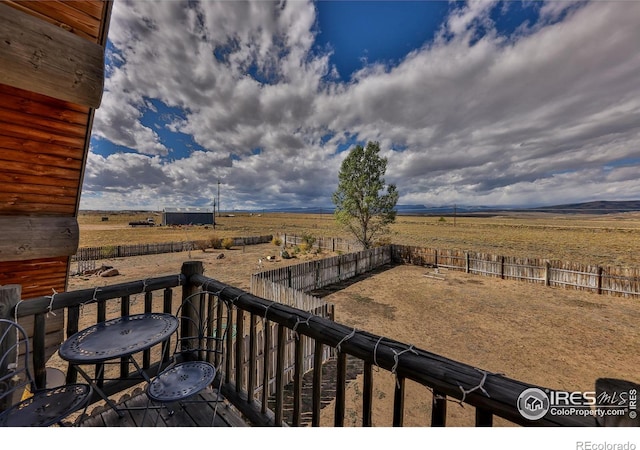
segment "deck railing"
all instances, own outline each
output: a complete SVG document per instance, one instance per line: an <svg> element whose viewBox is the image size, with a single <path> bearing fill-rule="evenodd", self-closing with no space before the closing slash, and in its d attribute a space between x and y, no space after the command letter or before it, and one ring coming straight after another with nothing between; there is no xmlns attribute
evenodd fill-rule
<svg viewBox="0 0 640 450"><path fill-rule="evenodd" d="M523 426L593 426L596 422L590 418L571 416L545 417L536 421L530 421L522 416L517 407L518 396L528 388L544 388L515 380L458 362L394 340L352 328L289 306L266 300L202 275L195 261L187 282L209 292L215 292L234 306L238 331L245 324L247 314L250 325L260 321L277 323L276 337L266 334L265 347L269 347L274 338L278 349L275 406L272 412L267 409L268 392L263 392L262 398L255 398L253 386L257 375L255 327L251 326L249 332L249 369L245 372L242 367L247 347L242 340L236 340L232 346L229 361L236 361L235 371L228 367L222 393L256 425L279 425L283 423L284 411L284 360L285 344L293 333L296 340L296 361L293 385L293 416L291 425L301 425L302 397L302 351L305 338L313 339L317 355L321 355L325 346L332 347L337 352L336 389L334 426L343 426L345 422L346 376L347 354L364 362L364 387L362 397L362 426L372 426L373 394L373 367L391 372L395 377L392 426L402 426L404 417L405 381L411 380L429 388L433 393L433 405L431 417L425 419L425 425L442 426L446 424L448 398L475 407L476 426L492 426L494 415ZM322 372L320 363L313 368L312 426L320 426Z"/></svg>
<svg viewBox="0 0 640 450"><path fill-rule="evenodd" d="M260 426L284 425L285 360L286 342L294 340L293 397L291 426L301 425L304 346L311 342L315 349L312 390L312 426L320 426L322 373L321 356L327 347L332 348L337 356L335 404L333 426L344 426L346 413L347 356L361 360L364 365L362 399L362 426L373 426L373 369L386 371L394 375L393 417L391 424L375 424L402 426L404 421L405 384L409 380L424 386L432 392L432 405L430 417L424 417L424 425L446 426L448 400L453 400L475 408L475 425L491 427L495 416L523 426L594 426L595 419L575 416L546 416L534 422L524 418L517 408L518 396L529 387L544 388L519 381L437 355L392 339L356 329L290 306L267 300L203 275L201 261L186 262L180 274L97 288L63 293L21 302L9 312L23 323L29 322L33 337L33 363L38 383L44 387L46 373L45 346L48 312L64 310L67 316L66 335L74 334L79 328L108 319L109 314L128 315L138 308L148 312L173 312L177 306L172 289L182 285L182 299L202 291L203 295L217 296L233 305L235 333L228 333L227 356L225 360L222 394L253 424ZM139 374L129 373L128 365L122 362L114 380L98 380L106 394L113 395L125 391L140 382ZM152 348L142 356L142 369L151 374L163 363L159 349ZM276 375L275 390L256 389L262 374L267 374L274 364ZM71 382L78 378L74 370L69 368L66 381ZM274 345L276 350L274 359L264 357ZM87 318L87 309L95 309L95 319ZM275 396L275 407L268 409L270 396ZM144 303L134 302L140 295L144 297ZM258 334L262 329L264 338L259 343ZM277 325L273 334L271 324Z"/></svg>

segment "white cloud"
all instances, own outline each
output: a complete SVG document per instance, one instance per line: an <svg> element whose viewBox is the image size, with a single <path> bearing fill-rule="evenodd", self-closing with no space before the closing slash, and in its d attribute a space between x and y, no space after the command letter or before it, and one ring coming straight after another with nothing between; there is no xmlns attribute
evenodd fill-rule
<svg viewBox="0 0 640 450"><path fill-rule="evenodd" d="M230 206L330 204L342 155L334 153L344 136L379 140L389 161L387 181L398 184L402 202L437 204L508 204L590 200L599 196L639 198L640 186L627 174L637 168L640 152L640 59L637 44L640 40L640 2L552 2L541 4L542 22L508 38L491 31L490 2L475 1L453 10L437 40L412 52L395 67L367 65L347 84L333 78L329 55L313 50L315 11L311 2L203 2L186 8L184 2L115 2L109 37L118 51L118 67L110 67L103 103L96 115L94 135L140 152L102 157L93 154L88 163L83 205L134 201L199 203L212 196L212 180L222 179ZM186 134L205 149L179 159L154 130L140 123L151 98L185 112L166 127ZM148 170L150 175L130 176L124 172Z"/></svg>

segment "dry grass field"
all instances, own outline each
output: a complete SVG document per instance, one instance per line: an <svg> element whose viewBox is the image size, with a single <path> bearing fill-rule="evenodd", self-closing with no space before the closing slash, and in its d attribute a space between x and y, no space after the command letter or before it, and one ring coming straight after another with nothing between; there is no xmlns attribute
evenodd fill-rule
<svg viewBox="0 0 640 450"><path fill-rule="evenodd" d="M640 382L637 369L640 364L640 299L613 297L450 271L440 271L440 280L429 276L429 268L412 266L397 266L329 294L327 300L336 305L336 320L350 326L392 338L495 373L556 389L592 390L597 377L614 377ZM596 264L638 266L640 250L640 216L631 214L610 216L510 216L479 218L451 218L400 216L392 231L392 242L448 249L463 249L518 256L542 257ZM148 217L110 213L108 222L102 222L99 215L80 215L81 245L108 245L234 236L250 236L276 233L342 236L330 215L267 214L221 217L215 230L198 227L175 229L165 227L132 228L127 225L130 220ZM276 253L277 248L270 243L227 250L197 251L102 261L119 269L122 275L113 278L71 276L69 289L92 287L178 272L182 261L198 258L204 262L206 275L247 290L251 274L260 270L257 260ZM388 372L375 372L374 426L390 426L394 379ZM428 424L432 398L426 388L408 383L405 424L412 427ZM358 425L361 406L362 379L350 383L347 392L347 425ZM462 426L473 425L473 410L451 403L447 424ZM296 263L305 259L332 256L325 253L302 255L298 259L269 261L262 269ZM322 424L332 424L333 408L330 404L323 412ZM216 259L221 251L226 255L223 259ZM496 425L507 425L502 421L496 420Z"/></svg>
<svg viewBox="0 0 640 450"><path fill-rule="evenodd" d="M446 249L476 251L508 256L554 259L586 264L640 267L640 213L627 213L603 215L579 215L536 213L508 213L492 217L469 217L399 216L391 228L390 240L394 243ZM128 222L154 217L158 224L162 218L159 213L80 213L80 247L178 241L231 237L255 236L281 233L302 235L306 233L318 237L349 237L337 224L331 214L282 214L278 213L260 214L237 213L232 217L219 217L215 231L210 227L129 227ZM108 222L102 222L102 217L108 217Z"/></svg>

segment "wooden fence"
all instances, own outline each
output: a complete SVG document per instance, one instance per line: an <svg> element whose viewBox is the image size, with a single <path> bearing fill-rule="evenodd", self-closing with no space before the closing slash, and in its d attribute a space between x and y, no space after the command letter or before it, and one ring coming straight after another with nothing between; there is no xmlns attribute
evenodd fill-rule
<svg viewBox="0 0 640 450"><path fill-rule="evenodd" d="M359 275L391 262L391 247L379 247L364 251L342 255L280 268L254 274L251 278L251 287L250 291L253 295L302 310L314 315L334 320L334 305L307 293L312 290L321 288ZM284 383L293 382L295 362L295 343L294 330L287 333L284 354ZM302 366L303 374L313 369L315 348L312 340L302 339ZM268 393L274 392L276 379L275 364L271 364L267 382L268 386ZM323 363L335 355L333 349L325 348L322 357ZM262 324L255 323L250 326L260 328L256 334L258 340L263 339ZM263 374L264 354L258 361L259 367L258 373ZM256 390L262 390L266 375L258 380ZM269 351L268 358L276 358L276 349L274 345ZM248 359L243 370L248 370ZM249 335L243 337L248 344ZM261 343L259 348L265 346Z"/></svg>
<svg viewBox="0 0 640 450"><path fill-rule="evenodd" d="M179 252L191 251L202 248L211 248L210 242L203 240L195 240L191 241L186 241L159 243L133 244L131 245L117 245L79 248L76 254L72 257L72 261L86 261L115 258ZM262 236L240 237L234 237L233 246L254 245L268 243L272 241L273 235L266 235Z"/></svg>
<svg viewBox="0 0 640 450"><path fill-rule="evenodd" d="M365 273L392 262L392 250L390 246L384 246L356 252L274 269L254 274L254 277L267 279L275 283L280 284L299 291L307 292L346 280Z"/></svg>
<svg viewBox="0 0 640 450"><path fill-rule="evenodd" d="M445 250L397 245L392 245L393 262L444 268L482 275L541 284L548 286L568 288L616 296L640 296L640 269L634 268L590 265L537 258L508 257L492 254L454 250Z"/></svg>
<svg viewBox="0 0 640 450"><path fill-rule="evenodd" d="M318 237L313 237L314 242L313 244L313 248L335 252L341 252L348 253L362 250L363 248L361 244L357 241L340 238ZM280 238L284 245L289 245L294 246L299 245L305 242L305 236L282 234Z"/></svg>

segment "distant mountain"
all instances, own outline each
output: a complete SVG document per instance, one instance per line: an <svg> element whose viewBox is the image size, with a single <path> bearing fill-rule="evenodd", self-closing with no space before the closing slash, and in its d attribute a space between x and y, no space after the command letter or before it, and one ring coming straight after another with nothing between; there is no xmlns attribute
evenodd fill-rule
<svg viewBox="0 0 640 450"><path fill-rule="evenodd" d="M625 212L640 211L640 200L633 200L629 201L597 201L550 206L533 208L527 209L530 211L538 211L562 213L604 214Z"/></svg>
<svg viewBox="0 0 640 450"><path fill-rule="evenodd" d="M571 214L606 214L637 211L640 212L640 200L635 200L631 201L597 201L537 207L515 206L508 207L500 206L470 206L460 205L438 206L428 207L424 205L397 205L396 209L399 215L451 215L455 214L460 216L469 215L493 215L511 212L541 212Z"/></svg>

